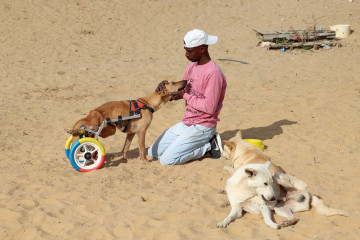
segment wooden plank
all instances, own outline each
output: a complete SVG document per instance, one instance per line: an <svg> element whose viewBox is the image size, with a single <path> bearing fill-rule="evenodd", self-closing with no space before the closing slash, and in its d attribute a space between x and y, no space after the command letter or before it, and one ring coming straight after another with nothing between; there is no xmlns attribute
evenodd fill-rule
<svg viewBox="0 0 360 240"><path fill-rule="evenodd" d="M321 44L325 44L331 46L335 46L337 45L337 41L335 40L321 40L323 41L319 41L313 42L315 41L310 41L305 43L299 42L290 43L282 44L274 44L276 43L271 44L266 48L271 49L277 49L284 48L288 49L289 48L293 48L305 46L315 46L313 45L320 46Z"/></svg>
<svg viewBox="0 0 360 240"><path fill-rule="evenodd" d="M336 33L334 32L336 31L326 31L316 32L309 30L301 30L282 32L284 31L272 31L260 30L260 31L253 29L256 33L256 35L260 40L265 41L274 42L274 39L281 39L294 40L301 39L305 41L310 40L328 38L334 38Z"/></svg>

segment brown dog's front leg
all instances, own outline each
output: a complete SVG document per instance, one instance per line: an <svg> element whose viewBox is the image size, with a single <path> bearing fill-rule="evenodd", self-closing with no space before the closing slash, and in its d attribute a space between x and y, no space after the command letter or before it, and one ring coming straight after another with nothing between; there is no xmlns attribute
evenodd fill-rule
<svg viewBox="0 0 360 240"><path fill-rule="evenodd" d="M139 149L140 153L140 157L141 159L146 161L147 163L148 161L146 156L145 145L145 136L146 132L144 130L143 132L139 132L137 133L138 139Z"/></svg>
<svg viewBox="0 0 360 240"><path fill-rule="evenodd" d="M124 146L122 150L123 154L123 158L126 159L128 158L128 151L131 144L131 142L135 134L133 133L127 133L126 139L124 145Z"/></svg>

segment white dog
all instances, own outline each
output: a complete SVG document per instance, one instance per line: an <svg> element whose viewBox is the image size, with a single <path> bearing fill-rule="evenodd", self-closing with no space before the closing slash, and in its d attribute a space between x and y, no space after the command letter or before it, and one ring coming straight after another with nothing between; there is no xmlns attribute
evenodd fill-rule
<svg viewBox="0 0 360 240"><path fill-rule="evenodd" d="M224 141L224 149L222 157L232 160L233 165L223 167L228 171L233 174L226 183L226 189L232 209L228 217L217 224L217 227L226 227L233 219L240 218L243 210L255 215L262 214L267 225L274 228L285 227L295 224L299 219L293 215L294 212L305 211L309 210L311 206L315 208L318 213L326 216L339 215L349 216L346 212L326 206L322 199L310 193L305 182L293 176L285 174L285 171L280 167L270 162L270 158L265 155L261 150L245 141L241 137L241 132L239 131L236 136L228 141ZM261 182L266 183L271 187L275 200L269 197L269 195L259 193L265 190L258 185L254 185L256 179ZM275 214L288 218L279 225L272 221L271 214L271 210L275 210ZM265 165L269 168L256 168L257 177L244 170L250 165ZM271 179L263 177L269 174ZM261 174L259 179L259 170L261 169ZM270 186L267 181L271 182Z"/></svg>
<svg viewBox="0 0 360 240"><path fill-rule="evenodd" d="M274 209L276 213L280 216L286 217L290 220L297 218L292 214L295 212L306 211L310 210L310 206L314 207L318 213L322 215L329 216L338 215L349 216L349 214L342 210L331 208L325 205L325 204L321 198L309 192L307 184L303 181L293 176L286 174L278 172L274 174L274 179L280 186L281 191L279 196L277 196L277 203Z"/></svg>
<svg viewBox="0 0 360 240"><path fill-rule="evenodd" d="M279 185L274 182L269 167L271 163L269 161L264 164L247 164L237 169L231 177L226 181L226 191L232 208L230 213L223 221L218 223L216 227L225 227L233 220L242 216L242 212L245 211L255 215L262 215L266 224L271 227L276 229L278 226L272 219L272 215L271 210L274 209L276 202L276 195L278 195L279 189Z"/></svg>

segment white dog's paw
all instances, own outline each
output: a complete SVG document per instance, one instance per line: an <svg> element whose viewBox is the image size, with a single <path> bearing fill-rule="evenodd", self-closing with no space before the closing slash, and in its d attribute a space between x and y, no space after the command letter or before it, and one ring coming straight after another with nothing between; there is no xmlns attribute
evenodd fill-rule
<svg viewBox="0 0 360 240"><path fill-rule="evenodd" d="M278 229L280 229L280 226L276 224L271 228Z"/></svg>
<svg viewBox="0 0 360 240"><path fill-rule="evenodd" d="M280 222L280 226L281 228L291 226L297 223L299 220L298 218L292 218L294 219L283 220L281 224Z"/></svg>
<svg viewBox="0 0 360 240"><path fill-rule="evenodd" d="M268 224L268 226L275 229L279 229L281 227L279 225L275 223L270 223L272 224Z"/></svg>
<svg viewBox="0 0 360 240"><path fill-rule="evenodd" d="M216 225L216 227L220 228L224 228L227 227L227 226L229 223L225 221L221 221L223 222L218 222Z"/></svg>

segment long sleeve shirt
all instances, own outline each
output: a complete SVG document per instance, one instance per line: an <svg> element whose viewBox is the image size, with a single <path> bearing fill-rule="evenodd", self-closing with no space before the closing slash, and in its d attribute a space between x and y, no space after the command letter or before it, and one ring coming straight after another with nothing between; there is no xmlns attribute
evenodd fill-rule
<svg viewBox="0 0 360 240"><path fill-rule="evenodd" d="M218 121L220 120L218 116L222 107L227 85L225 77L218 65L212 60L207 63L208 64L199 65L195 62L190 64L187 68L184 75L183 80L187 80L187 84L184 90L184 95L183 97L186 101L186 111L182 121L185 125L195 125L197 124L209 127L216 127Z"/></svg>

